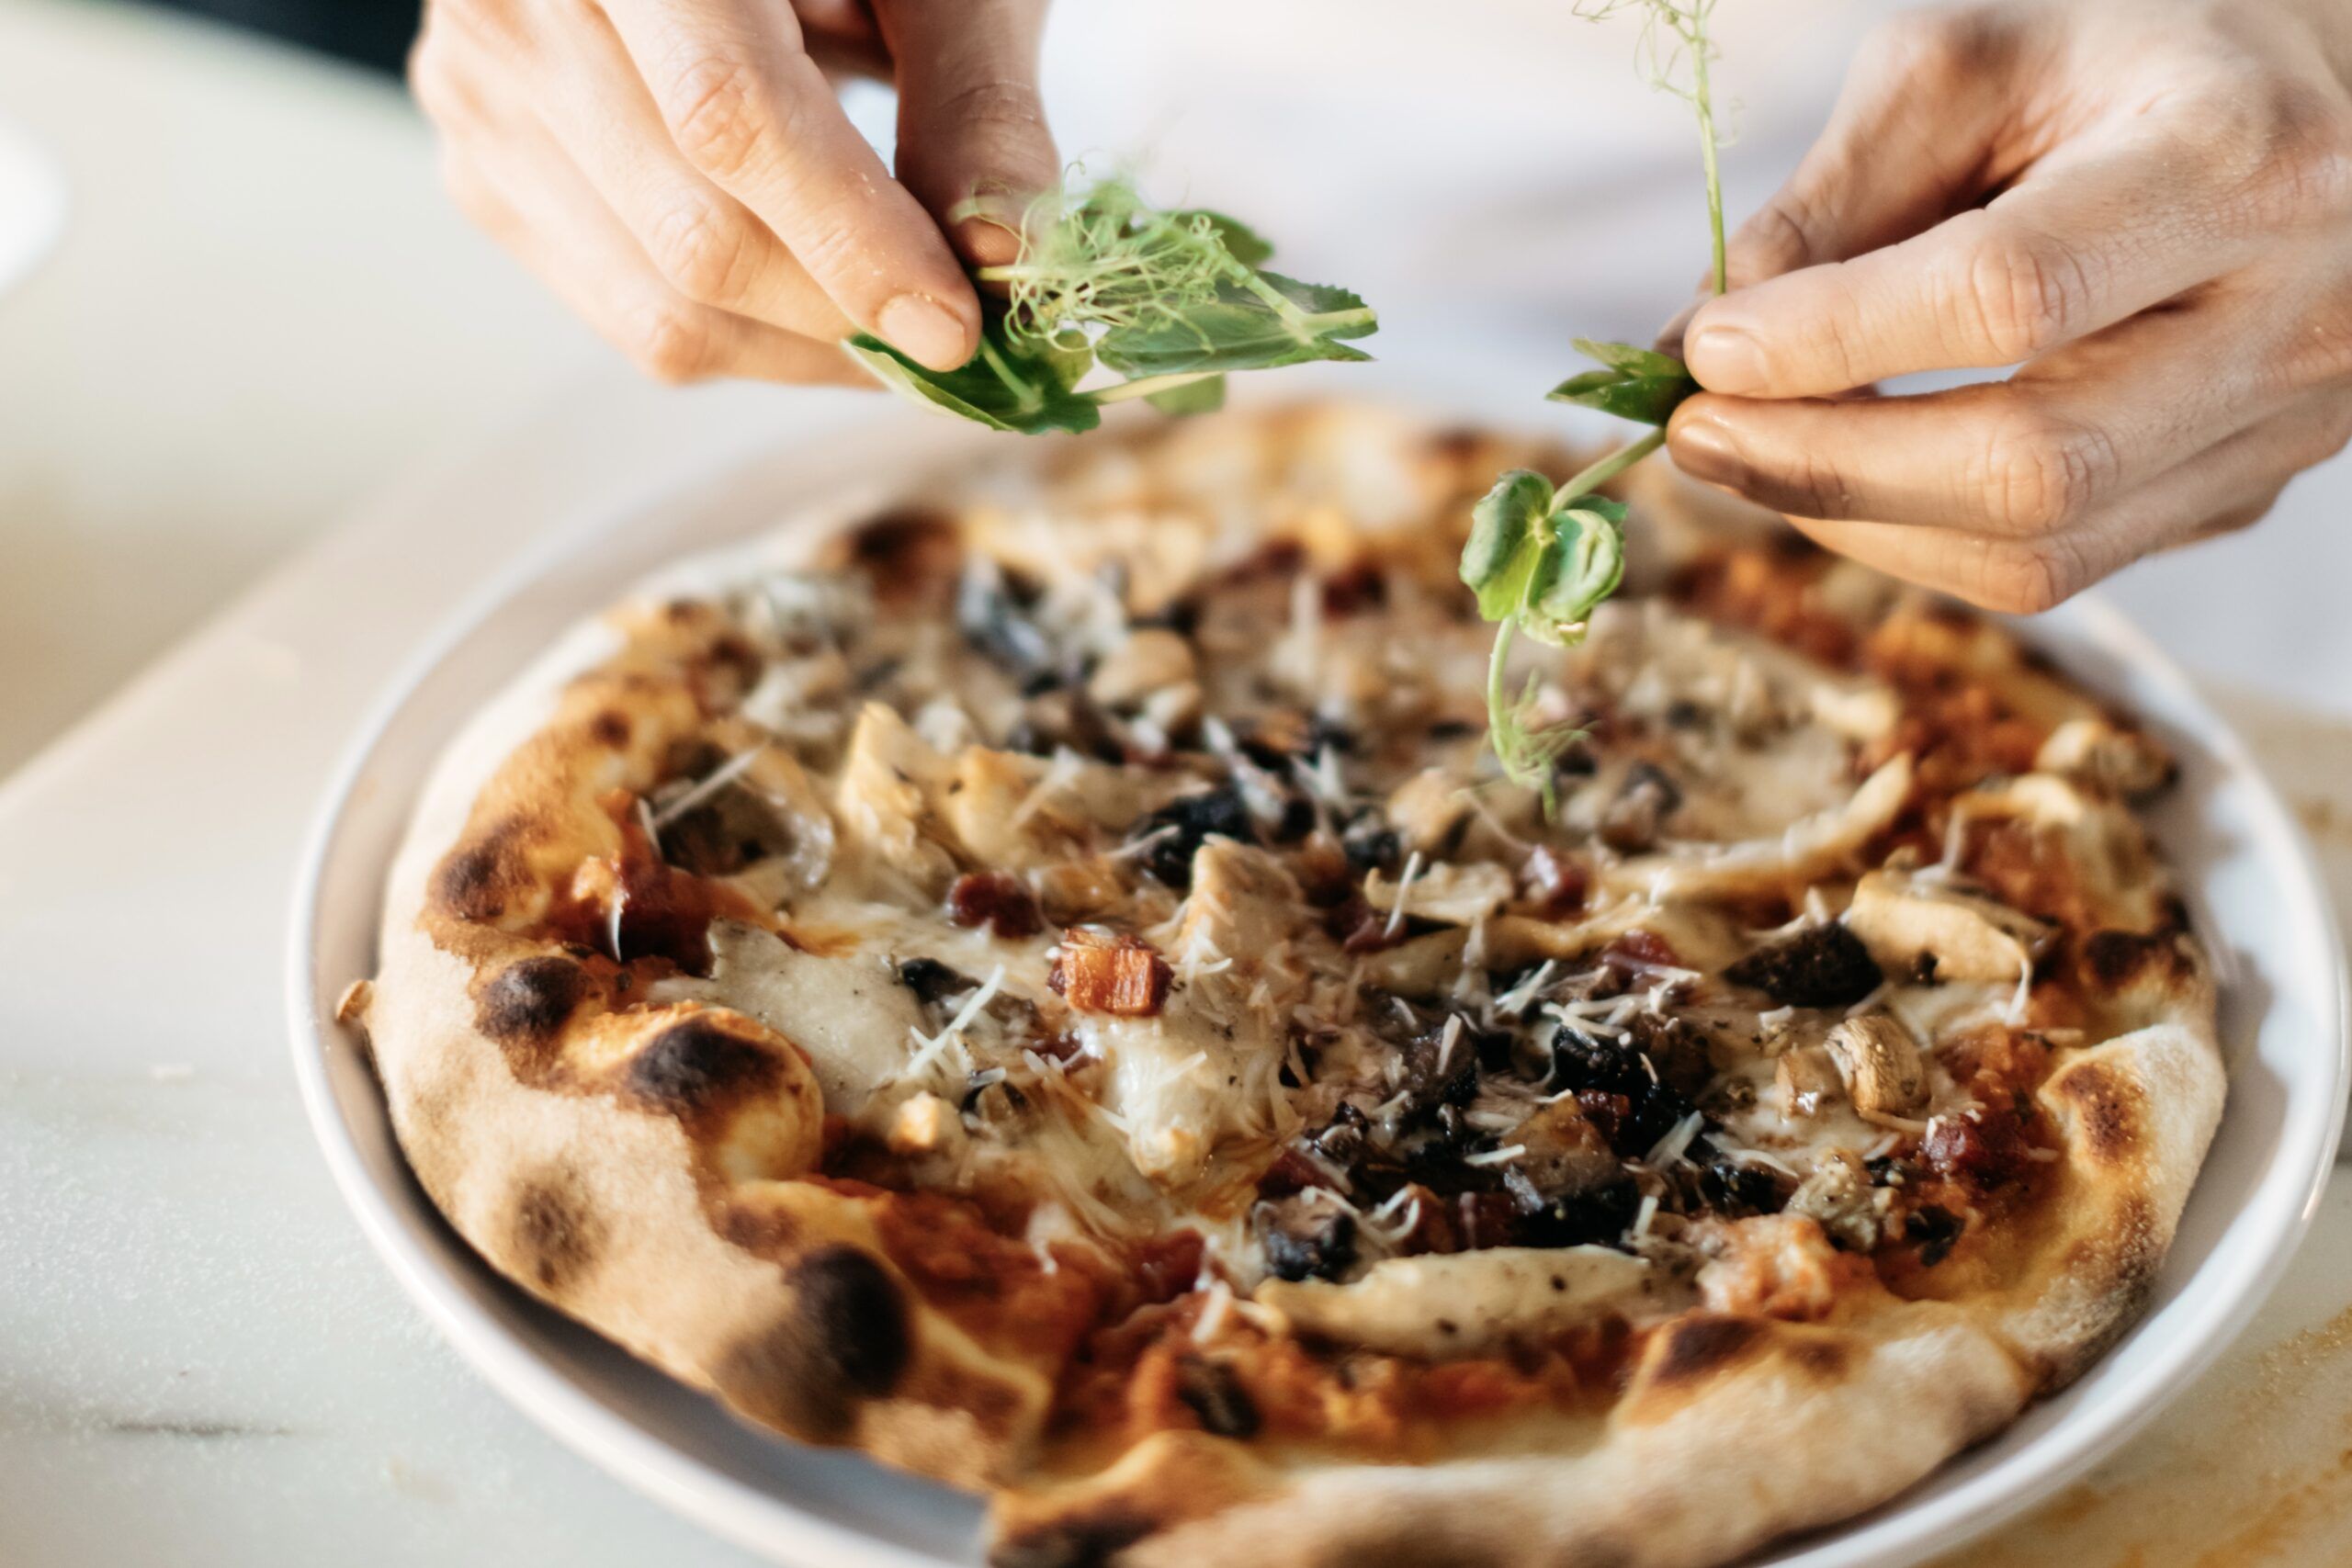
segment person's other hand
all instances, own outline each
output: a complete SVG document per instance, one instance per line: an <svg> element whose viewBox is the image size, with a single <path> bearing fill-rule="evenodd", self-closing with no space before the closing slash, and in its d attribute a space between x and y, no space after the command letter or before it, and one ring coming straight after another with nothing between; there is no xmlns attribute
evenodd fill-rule
<svg viewBox="0 0 2352 1568"><path fill-rule="evenodd" d="M1826 130L1782 191L1739 232L1731 253L1733 292L1697 310L1682 338L1690 369L1708 392L1687 400L1671 422L1670 450L1682 469L1781 511L1820 543L1883 570L1995 609L2037 612L2152 550L2251 524L2297 472L2339 451L2352 429L2352 11L2338 0L2024 0L1902 14L1857 62ZM1835 397L1910 371L2022 364L2008 380L1914 397Z"/></svg>
<svg viewBox="0 0 2352 1568"><path fill-rule="evenodd" d="M863 381L837 340L863 329L938 369L963 364L977 345L981 310L962 265L1008 261L1018 242L1002 225L956 211L971 197L1017 199L1054 183L1059 166L1036 94L1036 62L1046 0L430 0L410 73L417 98L441 134L446 178L461 208L645 371L670 381L735 376L783 381ZM842 113L821 62L872 66L891 75L899 95L897 179Z"/></svg>

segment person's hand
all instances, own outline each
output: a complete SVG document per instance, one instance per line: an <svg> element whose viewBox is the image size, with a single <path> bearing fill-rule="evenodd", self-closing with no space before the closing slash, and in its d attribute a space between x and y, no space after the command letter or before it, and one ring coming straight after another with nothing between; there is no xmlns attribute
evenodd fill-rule
<svg viewBox="0 0 2352 1568"><path fill-rule="evenodd" d="M962 265L1010 261L1018 244L1012 229L956 209L975 197L1009 205L1055 182L1059 164L1038 103L1035 71L1045 0L431 0L410 72L417 98L441 134L447 181L461 208L644 370L669 381L732 376L787 381L863 381L837 340L868 330L925 365L951 369L977 346L980 308ZM897 179L843 116L820 62L876 66L893 76L899 95Z"/></svg>
<svg viewBox="0 0 2352 1568"><path fill-rule="evenodd" d="M1860 57L1825 134L1781 192L1739 232L1731 254L1733 292L1697 310L1682 337L1689 366L1708 392L1687 400L1670 425L1670 452L1684 470L1779 510L1827 547L1996 610L2040 611L2148 552L2252 523L2296 473L2340 450L2352 432L2352 13L2340 0L2041 0L1965 6L1898 16ZM1836 397L1910 371L2023 364L2008 380L1913 397Z"/></svg>

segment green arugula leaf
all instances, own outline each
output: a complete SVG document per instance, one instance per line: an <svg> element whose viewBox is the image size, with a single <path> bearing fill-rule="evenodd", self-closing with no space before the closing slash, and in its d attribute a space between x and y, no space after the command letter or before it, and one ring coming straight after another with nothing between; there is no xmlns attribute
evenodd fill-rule
<svg viewBox="0 0 2352 1568"><path fill-rule="evenodd" d="M1270 368L1319 360L1363 361L1371 356L1340 340L1363 337L1376 330L1376 316L1357 296L1342 288L1304 283L1272 273L1261 273L1245 282L1227 282L1207 301L1174 308L1150 322L1112 328L1094 344L1097 358L1105 366L1129 378Z"/></svg>
<svg viewBox="0 0 2352 1568"><path fill-rule="evenodd" d="M1602 363L1605 367L1570 377L1548 394L1550 400L1587 407L1642 423L1663 426L1681 401L1701 389L1681 362L1668 355L1623 344L1606 344L1578 338L1575 343L1579 351Z"/></svg>
<svg viewBox="0 0 2352 1568"><path fill-rule="evenodd" d="M1145 400L1159 412L1180 417L1216 412L1224 406L1227 390L1226 378L1221 375L1215 375L1146 395Z"/></svg>
<svg viewBox="0 0 2352 1568"><path fill-rule="evenodd" d="M1324 360L1363 360L1370 356L1345 343L1375 331L1377 317L1355 294L1257 270L1272 252L1264 237L1226 214L1207 209L1157 210L1145 204L1129 182L1114 177L1080 192L1057 187L1041 194L1023 215L1016 260L974 269L974 280L991 290L979 355L949 374L932 373L866 335L844 345L896 391L928 405L1001 430L1091 429L1102 404L1136 398L1170 413L1204 412L1223 405L1223 373ZM1097 363L1126 378L1080 393L1077 387Z"/></svg>
<svg viewBox="0 0 2352 1568"><path fill-rule="evenodd" d="M921 365L868 333L846 339L843 347L891 389L922 404L1003 431L1035 434L1051 431L1081 432L1094 429L1102 417L1095 402L1071 390L1091 363L1091 351L1063 337L1039 344L1035 340L1011 341L1004 331L1001 309L986 306L979 349L965 366L944 373Z"/></svg>

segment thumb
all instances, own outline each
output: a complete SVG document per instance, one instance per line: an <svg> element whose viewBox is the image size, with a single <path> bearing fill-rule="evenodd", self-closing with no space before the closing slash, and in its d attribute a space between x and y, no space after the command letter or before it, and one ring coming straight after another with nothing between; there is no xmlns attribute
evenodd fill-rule
<svg viewBox="0 0 2352 1568"><path fill-rule="evenodd" d="M1873 33L1858 53L1824 130L1783 187L1740 228L1728 247L1729 286L1741 288L1800 267L1842 261L1925 231L1979 194L1974 186L1991 175L1995 144L2013 106L2022 39L1998 12L1927 12L1900 14Z"/></svg>
<svg viewBox="0 0 2352 1568"><path fill-rule="evenodd" d="M1009 263L1018 254L1020 217L1032 196L1058 183L1061 170L1038 90L1037 65L1044 15L1043 0L877 0L876 17L893 59L899 101L897 173L902 184L941 221L959 254L973 265ZM959 210L977 199L985 210L979 217Z"/></svg>
<svg viewBox="0 0 2352 1568"><path fill-rule="evenodd" d="M1844 261L1927 231L1976 197L2012 99L2020 40L1997 15L1915 11L1894 17L1870 38L1853 62L1827 125L1783 186L1729 238L1725 254L1729 288L1737 290L1804 267ZM1702 327L1713 279L1660 334L1680 347L1690 328ZM1689 341L1694 372L1704 382L1706 350L1699 333Z"/></svg>

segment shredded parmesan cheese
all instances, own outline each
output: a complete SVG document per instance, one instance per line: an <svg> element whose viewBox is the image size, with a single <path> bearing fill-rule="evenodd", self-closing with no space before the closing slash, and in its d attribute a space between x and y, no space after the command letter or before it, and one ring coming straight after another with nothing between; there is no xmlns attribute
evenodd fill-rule
<svg viewBox="0 0 2352 1568"><path fill-rule="evenodd" d="M1645 1157L1645 1163L1653 1167L1666 1167L1682 1159L1690 1144L1702 1129L1704 1117L1701 1112L1691 1111L1679 1120L1651 1149Z"/></svg>
<svg viewBox="0 0 2352 1568"><path fill-rule="evenodd" d="M1877 1010L1886 999L1892 988L1892 983L1883 980L1879 985L1846 1010L1845 1016L1849 1018L1857 1018Z"/></svg>
<svg viewBox="0 0 2352 1568"><path fill-rule="evenodd" d="M683 795L653 815L650 826L657 832L708 801L746 772L767 748L764 741L730 758Z"/></svg>
<svg viewBox="0 0 2352 1568"><path fill-rule="evenodd" d="M1383 931L1384 939L1394 938L1400 930L1407 914L1411 886L1422 869L1422 855L1418 850L1409 854L1396 888L1390 914Z"/></svg>
<svg viewBox="0 0 2352 1568"><path fill-rule="evenodd" d="M951 1043L960 1043L962 1032L997 994L1004 979L1005 968L1001 963L935 1036L926 1037L918 1030L909 1029L918 1049L901 1070L901 1077L913 1077L928 1071L943 1056Z"/></svg>

